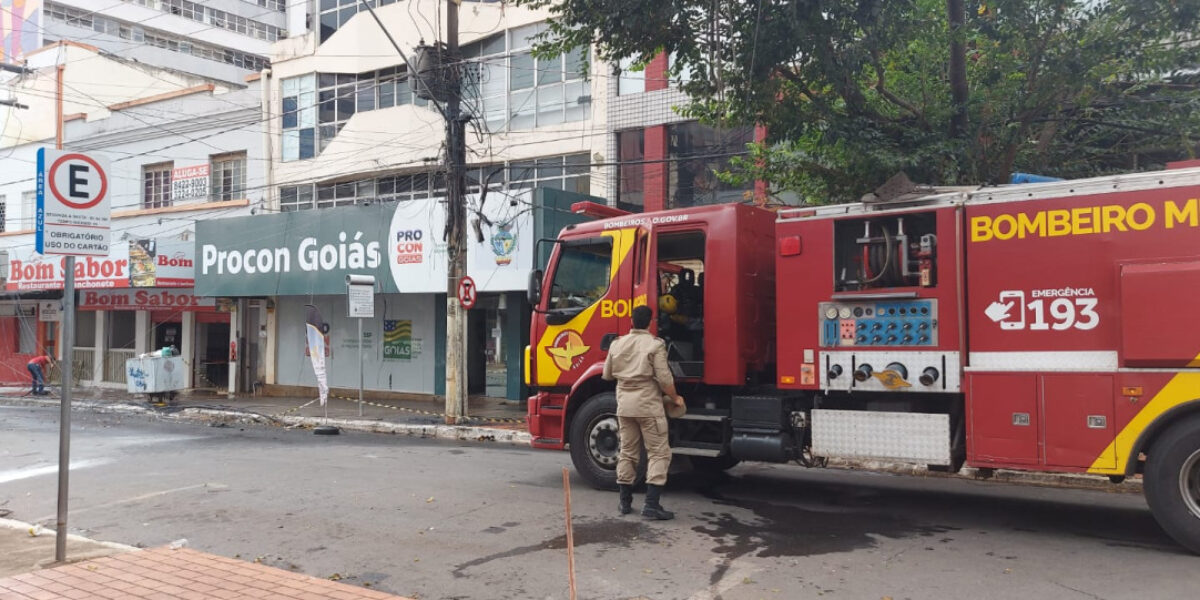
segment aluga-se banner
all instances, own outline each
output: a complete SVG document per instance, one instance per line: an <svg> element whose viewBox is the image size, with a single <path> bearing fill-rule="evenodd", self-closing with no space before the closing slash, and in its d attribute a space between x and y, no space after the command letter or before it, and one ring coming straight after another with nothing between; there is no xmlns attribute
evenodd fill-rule
<svg viewBox="0 0 1200 600"><path fill-rule="evenodd" d="M320 404L325 407L328 396L328 388L325 358L326 354L325 341L325 335L329 327L324 321L318 308L313 305L305 305L306 311L306 336L307 344L318 386Z"/></svg>

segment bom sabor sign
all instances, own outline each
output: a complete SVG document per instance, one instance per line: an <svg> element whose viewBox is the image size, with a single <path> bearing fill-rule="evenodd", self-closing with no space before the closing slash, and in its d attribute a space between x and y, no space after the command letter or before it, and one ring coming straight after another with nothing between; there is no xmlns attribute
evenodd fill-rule
<svg viewBox="0 0 1200 600"><path fill-rule="evenodd" d="M193 243L173 240L140 239L112 246L110 254L105 257L78 257L73 272L76 287L80 289L96 288L184 288L193 286ZM9 277L5 284L5 290L42 290L63 289L66 269L66 258L54 256L44 256L28 248L10 251Z"/></svg>
<svg viewBox="0 0 1200 600"><path fill-rule="evenodd" d="M1179 227L1200 227L1200 200L1193 198L1185 200L1168 200L1160 204L1139 202L1128 205L1108 204L1067 209L1051 209L993 216L974 216L970 218L970 238L972 242L1004 241L1018 239L1148 231L1156 228L1173 229Z"/></svg>

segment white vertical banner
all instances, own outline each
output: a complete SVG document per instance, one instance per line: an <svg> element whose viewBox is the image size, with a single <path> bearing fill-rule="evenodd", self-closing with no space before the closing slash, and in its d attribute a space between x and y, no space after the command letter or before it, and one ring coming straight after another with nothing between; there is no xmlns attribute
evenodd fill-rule
<svg viewBox="0 0 1200 600"><path fill-rule="evenodd" d="M326 339L325 335L328 331L328 325L323 321L319 309L313 305L306 305L306 337L308 352L311 360L318 385L320 404L326 406L329 391L325 359L326 355Z"/></svg>

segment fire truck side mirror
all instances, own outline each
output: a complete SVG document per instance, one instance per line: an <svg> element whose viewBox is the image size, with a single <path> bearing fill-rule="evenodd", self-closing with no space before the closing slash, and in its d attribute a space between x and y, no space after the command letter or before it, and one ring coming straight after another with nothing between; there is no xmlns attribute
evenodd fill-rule
<svg viewBox="0 0 1200 600"><path fill-rule="evenodd" d="M543 271L539 269L531 271L529 276L527 292L527 299L532 308L536 311L541 298L541 292L543 276Z"/></svg>

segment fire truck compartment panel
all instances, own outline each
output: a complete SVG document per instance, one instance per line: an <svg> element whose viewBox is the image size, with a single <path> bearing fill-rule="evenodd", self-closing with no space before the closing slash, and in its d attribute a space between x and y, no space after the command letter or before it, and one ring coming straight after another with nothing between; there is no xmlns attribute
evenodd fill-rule
<svg viewBox="0 0 1200 600"><path fill-rule="evenodd" d="M935 465L950 465L951 459L949 415L937 414L813 409L812 414L812 451L815 457L896 460Z"/></svg>
<svg viewBox="0 0 1200 600"><path fill-rule="evenodd" d="M1039 443L1040 417L1038 409L1037 376L1032 374L969 374L968 381L970 392L967 397L968 437L967 441L968 461L975 464L1038 464L1040 460Z"/></svg>
<svg viewBox="0 0 1200 600"><path fill-rule="evenodd" d="M1200 261L1184 262L1159 262L1148 264L1126 264L1121 267L1120 283L1122 312L1120 353L1123 366L1136 367L1183 367L1195 362L1200 354L1200 319L1195 317L1196 301L1200 293Z"/></svg>
<svg viewBox="0 0 1200 600"><path fill-rule="evenodd" d="M818 317L822 322L822 346L829 347L864 346L921 346L932 347L937 345L938 320L937 299L920 300L880 302L823 302L819 304Z"/></svg>
<svg viewBox="0 0 1200 600"><path fill-rule="evenodd" d="M839 351L821 352L819 375L822 389L827 390L866 392L892 392L955 393L960 391L961 370L959 352L910 351L866 348L861 351ZM927 385L918 380L926 368L936 369L937 377ZM855 371L864 365L871 367L866 380L860 382L854 378ZM906 374L887 367L894 364L902 365Z"/></svg>
<svg viewBox="0 0 1200 600"><path fill-rule="evenodd" d="M1110 444L1114 437L1114 389L1112 376L1090 373L1045 375L1041 377L1041 402L1045 434L1046 466L1116 468L1116 451Z"/></svg>

